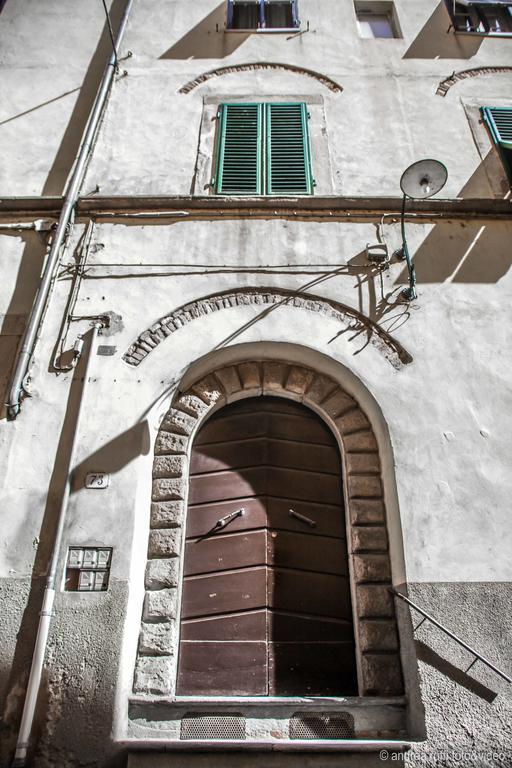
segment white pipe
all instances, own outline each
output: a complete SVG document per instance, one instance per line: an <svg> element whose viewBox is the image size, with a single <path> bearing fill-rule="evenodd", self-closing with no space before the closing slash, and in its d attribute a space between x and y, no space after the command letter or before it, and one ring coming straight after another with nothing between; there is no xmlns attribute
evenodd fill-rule
<svg viewBox="0 0 512 768"><path fill-rule="evenodd" d="M36 342L40 324L48 303L49 296L55 273L59 263L60 250L73 215L97 132L101 117L117 66L117 57L114 49L105 70L87 126L78 157L66 191L64 202L41 281L24 334L10 386L7 407L8 419L15 419L20 410L21 395ZM116 40L116 49L119 49L124 34L133 0L127 0L127 2Z"/></svg>
<svg viewBox="0 0 512 768"><path fill-rule="evenodd" d="M56 588L56 576L70 493L72 473L74 468L76 449L82 413L88 387L89 372L92 359L96 350L97 338L103 324L99 322L93 326L80 400L76 417L75 427L67 465L66 482L61 501L49 568L47 575L45 590L33 655L22 716L12 768L20 768L26 764L27 754L40 685L53 609Z"/></svg>

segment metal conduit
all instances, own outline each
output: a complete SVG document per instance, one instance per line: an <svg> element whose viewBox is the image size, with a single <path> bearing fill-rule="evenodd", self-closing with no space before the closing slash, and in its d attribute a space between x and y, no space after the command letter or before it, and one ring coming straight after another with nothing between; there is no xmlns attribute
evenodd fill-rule
<svg viewBox="0 0 512 768"><path fill-rule="evenodd" d="M96 348L99 331L103 326L103 322L98 322L93 325L84 377L83 386L77 413L74 433L68 461L66 482L61 501L49 568L47 575L45 589L36 638L22 716L12 768L22 768L26 763L29 744L40 685L50 626L56 589L56 581L57 569L71 486L71 479L74 466L78 434L87 390L91 362Z"/></svg>
<svg viewBox="0 0 512 768"><path fill-rule="evenodd" d="M76 205L102 114L117 66L117 55L126 27L133 0L127 1L115 43L115 47L108 61L88 122L83 141L65 195L65 199L54 235L41 281L29 318L18 354L6 404L8 419L14 420L20 411L22 393L37 339L39 327L48 303L50 291L59 262L60 251Z"/></svg>

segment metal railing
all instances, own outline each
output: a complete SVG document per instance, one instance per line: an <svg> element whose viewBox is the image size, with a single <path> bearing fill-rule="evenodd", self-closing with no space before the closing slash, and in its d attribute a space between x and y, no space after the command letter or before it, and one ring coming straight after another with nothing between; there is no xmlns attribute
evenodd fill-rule
<svg viewBox="0 0 512 768"><path fill-rule="evenodd" d="M401 599L421 614L424 617L414 629L415 630L421 626L425 620L429 621L458 643L475 657L469 666L466 670L466 674L479 659L482 662L498 675L509 683L512 683L512 678L500 670L487 659L458 637L407 597L395 589L391 589L392 593Z"/></svg>

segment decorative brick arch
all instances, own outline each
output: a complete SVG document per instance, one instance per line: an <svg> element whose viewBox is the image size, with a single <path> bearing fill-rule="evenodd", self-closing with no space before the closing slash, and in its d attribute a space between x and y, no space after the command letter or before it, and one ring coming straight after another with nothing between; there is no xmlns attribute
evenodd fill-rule
<svg viewBox="0 0 512 768"><path fill-rule="evenodd" d="M244 398L267 395L285 397L302 403L320 415L333 431L342 451L351 578L353 583L353 593L360 693L364 695L383 696L402 695L403 688L394 602L391 592L391 567L378 445L371 424L357 401L343 390L335 380L306 367L284 362L248 361L223 367L198 381L185 392L177 394L159 429L155 445L149 541L145 579L145 595L134 682L134 693L167 696L174 693L179 635L179 587L188 486L188 461L194 436L207 417L224 405Z"/></svg>
<svg viewBox="0 0 512 768"><path fill-rule="evenodd" d="M215 77L242 72L261 70L283 70L312 78L316 80L334 93L341 93L343 89L340 85L324 74L308 69L294 65L272 62L252 62L232 65L221 67L205 72L188 82L179 89L178 93L183 94L187 94L200 85Z"/></svg>
<svg viewBox="0 0 512 768"><path fill-rule="evenodd" d="M410 363L413 359L409 352L390 334L378 324L359 311L340 302L313 294L274 287L259 287L224 291L195 300L178 308L142 332L137 339L123 355L123 360L131 366L137 366L166 338L197 318L237 306L258 305L267 312L282 305L314 312L341 322L357 336L361 332L368 337L369 342L383 354L396 369Z"/></svg>
<svg viewBox="0 0 512 768"><path fill-rule="evenodd" d="M436 90L436 94L445 97L450 88L458 82L469 78L473 78L478 76L505 73L512 73L512 66L492 66L488 67L481 67L473 68L457 72L454 71L451 75L440 82Z"/></svg>

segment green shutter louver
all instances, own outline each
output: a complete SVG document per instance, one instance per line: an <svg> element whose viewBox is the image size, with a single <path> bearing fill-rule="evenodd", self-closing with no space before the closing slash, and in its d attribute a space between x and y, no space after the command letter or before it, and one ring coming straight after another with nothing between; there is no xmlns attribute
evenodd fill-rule
<svg viewBox="0 0 512 768"><path fill-rule="evenodd" d="M262 188L263 104L224 104L219 108L220 128L218 150L217 173L215 187L217 193L229 195L241 195L262 194Z"/></svg>
<svg viewBox="0 0 512 768"><path fill-rule="evenodd" d="M489 127L495 143L501 146L505 149L512 150L512 108L490 107L484 107L483 112L484 118Z"/></svg>
<svg viewBox="0 0 512 768"><path fill-rule="evenodd" d="M308 126L309 118L305 102L287 103L249 103L220 105L218 114L219 122L218 130L216 174L213 183L216 194L231 195L312 195L314 183L312 178Z"/></svg>
<svg viewBox="0 0 512 768"><path fill-rule="evenodd" d="M308 116L305 103L277 103L266 105L267 194L273 195L300 194L311 194L313 185L312 181L307 124Z"/></svg>

